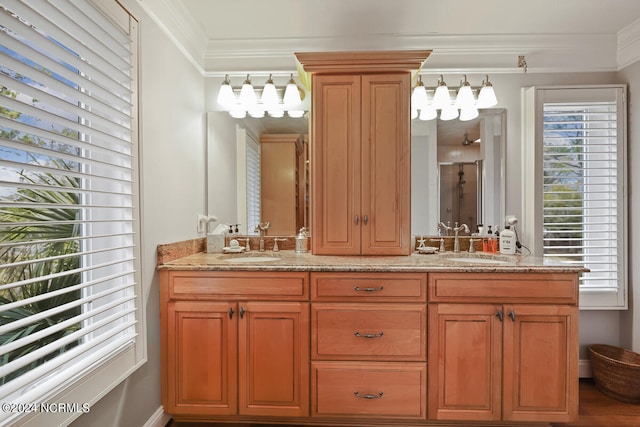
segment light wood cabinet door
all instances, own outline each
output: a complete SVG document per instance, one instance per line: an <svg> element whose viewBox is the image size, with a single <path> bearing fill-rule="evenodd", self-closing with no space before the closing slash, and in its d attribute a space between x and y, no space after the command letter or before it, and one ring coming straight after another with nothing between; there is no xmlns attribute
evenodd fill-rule
<svg viewBox="0 0 640 427"><path fill-rule="evenodd" d="M577 330L578 307L546 305L539 306L529 305L505 305L504 338L504 378L503 419L510 421L538 421L569 422L576 419L578 406L578 336Z"/></svg>
<svg viewBox="0 0 640 427"><path fill-rule="evenodd" d="M362 198L361 215L362 255L408 255L410 251L410 115L409 107L410 81L409 72L399 74L366 74L362 76Z"/></svg>
<svg viewBox="0 0 640 427"><path fill-rule="evenodd" d="M578 308L574 306L548 305L434 304L429 307L429 417L443 420L494 420L532 422L571 422L577 418L578 402L578 339L577 330Z"/></svg>
<svg viewBox="0 0 640 427"><path fill-rule="evenodd" d="M495 315L501 311L501 306L465 304L435 304L429 306L429 353L428 358L429 380L429 418L443 420L473 420L484 421L501 420L502 326L499 317Z"/></svg>
<svg viewBox="0 0 640 427"><path fill-rule="evenodd" d="M361 142L360 121L361 80L359 75L313 75L312 134L311 142L312 152L312 242L314 254L330 254L343 255L360 253L360 178L360 146Z"/></svg>
<svg viewBox="0 0 640 427"><path fill-rule="evenodd" d="M230 314L230 310L235 310L235 304L222 302L187 302L180 301L168 303L167 382L167 403L166 412L176 415L228 415L237 413L237 321Z"/></svg>
<svg viewBox="0 0 640 427"><path fill-rule="evenodd" d="M408 73L377 74L313 75L312 138L312 242L314 254L350 255L408 255L410 251L410 114L409 109L410 77Z"/></svg>
<svg viewBox="0 0 640 427"><path fill-rule="evenodd" d="M239 393L239 414L244 415L293 416L301 417L309 415L309 303L279 302L248 302L239 304L239 342L238 349L239 369L238 373Z"/></svg>

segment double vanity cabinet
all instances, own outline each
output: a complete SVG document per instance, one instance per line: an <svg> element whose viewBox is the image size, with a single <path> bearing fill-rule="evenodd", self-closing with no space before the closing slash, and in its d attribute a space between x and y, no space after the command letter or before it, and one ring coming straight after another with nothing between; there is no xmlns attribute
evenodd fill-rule
<svg viewBox="0 0 640 427"><path fill-rule="evenodd" d="M546 266L541 260L512 257L513 261L495 265L450 261L440 255L414 255L403 257L326 257L281 250L276 261L237 264L229 261L234 255L199 253L160 265L163 404L166 412L180 420L311 425L454 425L479 423L501 425L545 425L550 422L568 422L576 419L578 405L578 267Z"/></svg>

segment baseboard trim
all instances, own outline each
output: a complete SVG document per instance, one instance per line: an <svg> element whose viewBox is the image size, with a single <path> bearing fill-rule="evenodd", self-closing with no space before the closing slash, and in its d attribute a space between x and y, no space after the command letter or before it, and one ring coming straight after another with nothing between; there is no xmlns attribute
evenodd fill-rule
<svg viewBox="0 0 640 427"><path fill-rule="evenodd" d="M170 415L165 413L161 405L152 415L142 427L165 427L171 419Z"/></svg>
<svg viewBox="0 0 640 427"><path fill-rule="evenodd" d="M592 378L592 374L591 363L589 359L580 359L579 362L579 377L582 378Z"/></svg>

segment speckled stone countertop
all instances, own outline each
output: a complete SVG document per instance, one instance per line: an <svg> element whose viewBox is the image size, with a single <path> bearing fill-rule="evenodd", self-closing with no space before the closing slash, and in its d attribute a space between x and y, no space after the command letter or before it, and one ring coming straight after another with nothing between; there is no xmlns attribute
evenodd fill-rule
<svg viewBox="0 0 640 427"><path fill-rule="evenodd" d="M473 254L466 252L457 253L449 252L441 254L422 254L414 253L408 256L336 256L314 255L309 253L301 254L291 250L284 250L277 252L268 251L264 252L252 251L248 253L232 254L209 254L203 251L158 264L158 270L240 271L300 271L375 272L474 272L533 273L577 273L587 271L584 267L563 263L553 263L541 258L512 255L489 254L480 252Z"/></svg>

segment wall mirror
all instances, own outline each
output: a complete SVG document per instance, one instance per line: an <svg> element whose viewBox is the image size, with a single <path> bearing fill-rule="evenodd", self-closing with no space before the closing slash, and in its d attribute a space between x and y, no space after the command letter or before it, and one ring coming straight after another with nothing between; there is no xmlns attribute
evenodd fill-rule
<svg viewBox="0 0 640 427"><path fill-rule="evenodd" d="M506 118L504 109L482 109L479 117L471 121L412 120L412 235L438 235L438 222L465 222L474 232L478 223L502 226L504 215L504 154ZM208 119L209 137L220 133L212 127L233 129L234 136L227 131L226 138L236 140L236 165L237 185L233 188L237 201L234 218L223 221L239 223L241 234L255 234L255 225L259 221L270 221L272 228L268 235L294 235L300 227L310 224L307 168L308 162L308 141L282 142L289 145L288 149L281 148L275 156L280 158L288 156L291 167L275 170L260 170L260 162L251 161L251 150L258 150L266 144L259 141L262 134L308 135L308 118L257 118L234 119L225 112L211 112ZM268 218L260 213L262 205L258 181L267 177L275 182L292 182L296 190L277 191L269 203L280 207L289 206L295 213ZM220 166L209 154L209 189L217 187L211 180ZM278 218L286 216L296 220L288 220L285 229L278 222ZM209 206L214 205L215 196L209 191ZM299 178L291 177L295 168ZM288 201L275 200L280 195ZM292 199L292 191L296 194Z"/></svg>

